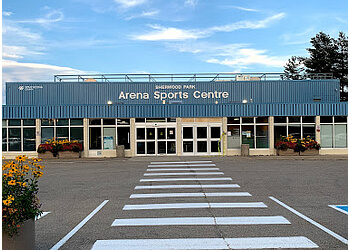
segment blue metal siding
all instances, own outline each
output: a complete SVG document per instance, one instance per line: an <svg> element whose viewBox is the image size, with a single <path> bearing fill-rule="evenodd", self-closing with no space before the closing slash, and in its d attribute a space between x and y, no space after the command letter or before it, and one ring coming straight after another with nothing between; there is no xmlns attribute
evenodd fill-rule
<svg viewBox="0 0 350 250"><path fill-rule="evenodd" d="M122 118L145 117L229 117L234 116L241 117L264 116L321 116L348 116L348 102L337 103L316 103L294 104L290 103L258 104L232 104L188 105L95 105L85 105L75 106L71 105L53 106L2 106L3 115L3 119L49 118L99 118L118 117Z"/></svg>
<svg viewBox="0 0 350 250"><path fill-rule="evenodd" d="M217 100L219 104L240 103L245 99L254 103L311 103L315 97L321 98L321 102L339 102L339 80L306 80L302 81L253 81L205 82L157 83L148 83L94 82L50 82L42 83L38 82L28 83L7 83L6 88L6 101L7 105L26 105L30 106L61 105L104 105L109 100L116 104L134 105L139 104L145 105L152 104L162 105L162 100L152 98L156 90L156 86L165 85L178 85L182 88L178 90L163 89L158 91L167 93L180 91L189 93L189 99L167 99L166 102L177 101L181 101L181 104L201 104L205 105L212 104ZM193 92L197 90L203 92L217 91L228 92L229 98L213 99L193 98ZM118 98L121 91L138 93L136 92L148 93L150 97L148 100L124 100ZM195 85L195 89L184 89L184 85Z"/></svg>

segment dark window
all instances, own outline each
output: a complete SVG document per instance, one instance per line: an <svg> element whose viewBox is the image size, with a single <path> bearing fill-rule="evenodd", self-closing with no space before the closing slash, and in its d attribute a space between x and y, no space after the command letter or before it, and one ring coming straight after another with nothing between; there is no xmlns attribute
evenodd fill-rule
<svg viewBox="0 0 350 250"><path fill-rule="evenodd" d="M21 126L21 120L19 119L12 119L8 120L8 126Z"/></svg>
<svg viewBox="0 0 350 250"><path fill-rule="evenodd" d="M42 127L41 130L41 143L44 143L50 139L53 139L54 135L54 128L52 127Z"/></svg>
<svg viewBox="0 0 350 250"><path fill-rule="evenodd" d="M58 119L57 122L57 124L55 125L60 126L68 126L69 124L69 119Z"/></svg>
<svg viewBox="0 0 350 250"><path fill-rule="evenodd" d="M193 128L191 127L183 127L183 138L186 139L193 139Z"/></svg>
<svg viewBox="0 0 350 250"><path fill-rule="evenodd" d="M197 127L197 138L207 138L207 127Z"/></svg>
<svg viewBox="0 0 350 250"><path fill-rule="evenodd" d="M9 135L8 139L9 143L9 151L21 151L21 129L19 128L9 128L8 131L9 131Z"/></svg>
<svg viewBox="0 0 350 250"><path fill-rule="evenodd" d="M130 119L122 119L118 118L117 120L117 124L120 125L130 125Z"/></svg>
<svg viewBox="0 0 350 250"><path fill-rule="evenodd" d="M36 124L35 123L35 119L26 119L24 120L23 121L23 126L35 126Z"/></svg>
<svg viewBox="0 0 350 250"><path fill-rule="evenodd" d="M176 122L176 118L167 118L167 122Z"/></svg>
<svg viewBox="0 0 350 250"><path fill-rule="evenodd" d="M334 118L334 122L337 123L346 123L347 121L347 117L345 116L335 116Z"/></svg>
<svg viewBox="0 0 350 250"><path fill-rule="evenodd" d="M274 123L286 123L286 117L284 116L278 116L274 117Z"/></svg>
<svg viewBox="0 0 350 250"><path fill-rule="evenodd" d="M54 120L52 119L42 119L41 122L41 126L54 126Z"/></svg>
<svg viewBox="0 0 350 250"><path fill-rule="evenodd" d="M67 127L57 127L56 130L56 136L57 140L65 140L67 139L68 141L69 135L69 128Z"/></svg>
<svg viewBox="0 0 350 250"><path fill-rule="evenodd" d="M137 142L137 154L145 154L145 142Z"/></svg>
<svg viewBox="0 0 350 250"><path fill-rule="evenodd" d="M211 138L220 138L221 134L220 133L220 127L211 127Z"/></svg>
<svg viewBox="0 0 350 250"><path fill-rule="evenodd" d="M298 116L291 116L293 117L289 117L289 123L300 123L300 117Z"/></svg>
<svg viewBox="0 0 350 250"><path fill-rule="evenodd" d="M320 123L332 123L333 121L332 116L321 116L320 119Z"/></svg>
<svg viewBox="0 0 350 250"><path fill-rule="evenodd" d="M183 144L183 152L193 152L193 141L184 141Z"/></svg>
<svg viewBox="0 0 350 250"><path fill-rule="evenodd" d="M70 130L70 139L73 140L78 140L81 144L83 141L83 128L81 127L71 127Z"/></svg>
<svg viewBox="0 0 350 250"><path fill-rule="evenodd" d="M23 151L35 151L36 149L36 141L35 128L24 128L23 131Z"/></svg>
<svg viewBox="0 0 350 250"><path fill-rule="evenodd" d="M168 141L167 144L167 153L170 154L175 154L176 152L176 145L175 141Z"/></svg>
<svg viewBox="0 0 350 250"><path fill-rule="evenodd" d="M175 128L167 128L167 139L175 139Z"/></svg>
<svg viewBox="0 0 350 250"><path fill-rule="evenodd" d="M254 123L254 118L252 117L243 117L242 119L242 123Z"/></svg>
<svg viewBox="0 0 350 250"><path fill-rule="evenodd" d="M71 119L70 122L71 126L76 125L83 125L83 119Z"/></svg>
<svg viewBox="0 0 350 250"><path fill-rule="evenodd" d="M147 137L148 141L150 139L155 139L155 129L153 128L148 128L146 129L147 133Z"/></svg>
<svg viewBox="0 0 350 250"><path fill-rule="evenodd" d="M143 128L137 128L137 139L145 139L145 129Z"/></svg>
<svg viewBox="0 0 350 250"><path fill-rule="evenodd" d="M315 116L306 116L302 117L302 119L303 123L315 123Z"/></svg>
<svg viewBox="0 0 350 250"><path fill-rule="evenodd" d="M89 148L92 149L101 149L101 127L90 127L89 129L90 135Z"/></svg>
<svg viewBox="0 0 350 250"><path fill-rule="evenodd" d="M228 122L226 123L231 124L240 124L240 118L238 117L228 117Z"/></svg>
<svg viewBox="0 0 350 250"><path fill-rule="evenodd" d="M274 126L274 143L278 142L281 138L283 136L287 136L287 126Z"/></svg>
<svg viewBox="0 0 350 250"><path fill-rule="evenodd" d="M153 141L148 141L147 144L147 154L155 154L155 142Z"/></svg>
<svg viewBox="0 0 350 250"><path fill-rule="evenodd" d="M294 138L297 139L301 139L301 126L299 125L289 125L288 128L288 135L290 135Z"/></svg>
<svg viewBox="0 0 350 250"><path fill-rule="evenodd" d="M128 127L118 127L117 130L117 135L118 145L124 145L125 150L126 149L130 149L130 128Z"/></svg>
<svg viewBox="0 0 350 250"><path fill-rule="evenodd" d="M2 128L2 151L7 151L7 130L6 128Z"/></svg>
<svg viewBox="0 0 350 250"><path fill-rule="evenodd" d="M115 125L115 119L103 119L103 125Z"/></svg>
<svg viewBox="0 0 350 250"><path fill-rule="evenodd" d="M211 152L219 152L220 146L220 142L218 141L211 141Z"/></svg>
<svg viewBox="0 0 350 250"><path fill-rule="evenodd" d="M257 117L256 119L256 123L268 123L268 117Z"/></svg>
<svg viewBox="0 0 350 250"><path fill-rule="evenodd" d="M137 123L144 123L145 122L145 118L136 118L135 121Z"/></svg>
<svg viewBox="0 0 350 250"><path fill-rule="evenodd" d="M207 141L198 141L197 144L197 152L207 152Z"/></svg>
<svg viewBox="0 0 350 250"><path fill-rule="evenodd" d="M164 141L159 141L158 144L158 154L165 154L166 152L166 142Z"/></svg>
<svg viewBox="0 0 350 250"><path fill-rule="evenodd" d="M90 121L90 125L101 125L101 119L90 119L89 123Z"/></svg>

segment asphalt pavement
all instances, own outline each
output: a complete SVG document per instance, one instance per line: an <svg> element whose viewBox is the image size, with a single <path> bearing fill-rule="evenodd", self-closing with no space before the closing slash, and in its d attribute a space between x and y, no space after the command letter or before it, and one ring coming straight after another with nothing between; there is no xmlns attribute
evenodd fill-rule
<svg viewBox="0 0 350 250"><path fill-rule="evenodd" d="M39 198L45 215L36 221L36 249L139 249L256 249L289 248L347 249L348 215L329 207L329 205L347 205L348 190L347 173L348 159L342 156L296 157L272 157L139 157L120 159L114 158L102 159L52 160L43 163L46 167L39 184Z"/></svg>

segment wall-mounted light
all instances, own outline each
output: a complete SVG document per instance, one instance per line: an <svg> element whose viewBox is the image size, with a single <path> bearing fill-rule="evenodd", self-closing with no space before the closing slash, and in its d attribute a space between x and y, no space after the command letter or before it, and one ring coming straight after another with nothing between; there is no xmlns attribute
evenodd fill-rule
<svg viewBox="0 0 350 250"><path fill-rule="evenodd" d="M108 100L107 103L107 105L112 105L114 103L110 100Z"/></svg>
<svg viewBox="0 0 350 250"><path fill-rule="evenodd" d="M247 103L248 102L245 98L242 102L243 103Z"/></svg>

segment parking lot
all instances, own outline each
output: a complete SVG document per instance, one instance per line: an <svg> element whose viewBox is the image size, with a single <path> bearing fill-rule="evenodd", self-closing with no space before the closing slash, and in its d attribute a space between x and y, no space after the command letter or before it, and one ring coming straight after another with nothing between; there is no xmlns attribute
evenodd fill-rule
<svg viewBox="0 0 350 250"><path fill-rule="evenodd" d="M39 195L45 215L36 221L36 249L42 249L181 249L211 249L290 248L347 249L347 215L328 206L331 205L347 205L347 158L343 156L295 157L140 157L120 159L113 158L105 159L53 160L42 163L47 167L40 181Z"/></svg>

